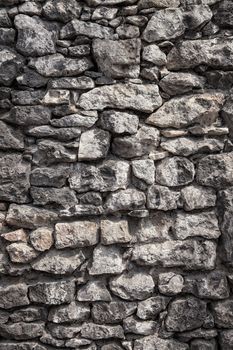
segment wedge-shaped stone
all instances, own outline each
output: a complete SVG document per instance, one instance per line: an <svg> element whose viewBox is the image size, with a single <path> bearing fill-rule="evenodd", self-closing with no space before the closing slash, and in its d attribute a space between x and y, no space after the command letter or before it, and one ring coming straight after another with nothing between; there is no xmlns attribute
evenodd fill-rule
<svg viewBox="0 0 233 350"><path fill-rule="evenodd" d="M91 281L88 281L86 285L82 286L78 291L77 294L77 300L82 301L90 302L97 301L111 301L112 299L111 295L103 281L95 280Z"/></svg>
<svg viewBox="0 0 233 350"><path fill-rule="evenodd" d="M188 239L184 241L166 241L162 243L149 244L141 245L134 247L132 256L132 260L137 262L140 265L158 266L171 267L181 267L186 270L209 270L214 269L215 265L216 257L216 243L211 241L200 241Z"/></svg>
<svg viewBox="0 0 233 350"><path fill-rule="evenodd" d="M37 58L32 58L29 63L30 67L35 68L37 72L46 77L55 77L70 76L74 76L80 74L86 70L92 67L92 64L90 60L86 58L80 59L73 59L64 57L62 54L52 54L54 55L49 55Z"/></svg>
<svg viewBox="0 0 233 350"><path fill-rule="evenodd" d="M44 255L40 257L34 262L31 265L34 270L39 271L45 272L56 275L72 274L75 270L79 268L81 264L85 261L85 257L82 251L78 250L60 251L54 250L50 250Z"/></svg>
<svg viewBox="0 0 233 350"><path fill-rule="evenodd" d="M110 133L107 131L102 130L98 128L97 128L83 132L80 138L79 149L78 154L78 158L80 161L87 160L96 160L101 159L106 157L110 146Z"/></svg>
<svg viewBox="0 0 233 350"><path fill-rule="evenodd" d="M73 19L79 17L82 8L80 4L80 3L75 0L66 0L65 2L62 0L48 0L43 7L43 13L47 18L51 20L55 20L64 22L68 22L68 21Z"/></svg>
<svg viewBox="0 0 233 350"><path fill-rule="evenodd" d="M224 95L220 93L204 93L202 94L190 95L186 96L178 97L172 99L166 102L154 113L147 118L146 123L154 125L160 127L165 127L182 128L191 125L195 123L199 124L203 126L208 126L215 122L221 107L224 101Z"/></svg>
<svg viewBox="0 0 233 350"><path fill-rule="evenodd" d="M90 307L85 304L85 303L76 302L72 302L69 304L64 306L52 307L49 312L48 317L48 321L50 321L54 323L75 322L80 322L84 321L89 318L90 312Z"/></svg>
<svg viewBox="0 0 233 350"><path fill-rule="evenodd" d="M86 110L102 110L106 108L131 109L149 113L152 112L162 105L162 100L159 94L158 86L153 84L142 85L129 83L125 84L120 83L114 85L98 87L82 95L79 101L79 106Z"/></svg>
<svg viewBox="0 0 233 350"><path fill-rule="evenodd" d="M160 338L156 333L155 335L151 335L138 339L135 341L134 350L147 350L151 349L156 350L167 350L171 349L182 350L188 350L188 345L184 343L179 342L173 339L164 339Z"/></svg>
<svg viewBox="0 0 233 350"><path fill-rule="evenodd" d="M7 285L2 285L0 288L0 307L4 309L10 309L14 307L24 306L29 304L30 303L28 297L28 288L26 284L24 283L11 283Z"/></svg>
<svg viewBox="0 0 233 350"><path fill-rule="evenodd" d="M9 150L13 149L18 151L24 149L24 137L21 131L10 126L1 121L0 122L0 149L5 150Z"/></svg>
<svg viewBox="0 0 233 350"><path fill-rule="evenodd" d="M216 202L216 194L215 189L202 186L194 185L190 185L183 188L182 187L181 194L181 201L183 205L183 208L187 211L191 211L197 209L201 209L210 207L214 207Z"/></svg>
<svg viewBox="0 0 233 350"><path fill-rule="evenodd" d="M114 338L118 338L123 339L124 335L123 329L120 325L114 326L100 325L92 323L84 323L81 329L81 333L82 337L83 337L95 340L102 339Z"/></svg>
<svg viewBox="0 0 233 350"><path fill-rule="evenodd" d="M98 231L99 227L98 222L84 220L82 221L78 221L67 223L57 223L55 226L55 245L57 249L81 247L90 246L94 245L98 243Z"/></svg>
<svg viewBox="0 0 233 350"><path fill-rule="evenodd" d="M223 69L229 69L233 67L231 56L233 52L233 44L231 39L213 38L215 39L201 40L190 40L184 41L178 46L173 48L170 52L167 57L168 63L167 67L171 70L175 70L192 68L201 65L206 65L210 67L215 68L221 67ZM227 52L227 55L224 53Z"/></svg>
<svg viewBox="0 0 233 350"><path fill-rule="evenodd" d="M137 78L140 72L140 55L141 43L140 39L131 39L114 41L112 40L103 40L97 39L93 41L93 53L98 66L101 72L103 72L105 76L115 78Z"/></svg>
<svg viewBox="0 0 233 350"><path fill-rule="evenodd" d="M70 177L69 181L70 183L70 187L80 193L90 191L97 191L104 192L115 191L118 189L126 189L129 183L129 172L130 168L129 164L125 161L117 160L107 160L102 162L97 166L80 163L75 165Z"/></svg>
<svg viewBox="0 0 233 350"><path fill-rule="evenodd" d="M91 38L108 39L112 38L114 33L113 29L96 23L81 21L77 19L74 19L66 25L61 29L60 34L61 39L67 39L72 38L78 35L83 35Z"/></svg>
<svg viewBox="0 0 233 350"><path fill-rule="evenodd" d="M92 264L89 270L90 275L114 274L118 274L122 273L125 268L125 264L123 260L123 255L120 248L119 248L115 246L106 246L98 245L94 250L93 255L93 259Z"/></svg>
<svg viewBox="0 0 233 350"><path fill-rule="evenodd" d="M114 301L109 303L103 302L99 302L94 304L92 310L92 315L94 322L98 323L99 324L112 323L112 324L116 323L120 323L123 319L131 315L135 312L137 308L137 304L134 302L116 301Z"/></svg>

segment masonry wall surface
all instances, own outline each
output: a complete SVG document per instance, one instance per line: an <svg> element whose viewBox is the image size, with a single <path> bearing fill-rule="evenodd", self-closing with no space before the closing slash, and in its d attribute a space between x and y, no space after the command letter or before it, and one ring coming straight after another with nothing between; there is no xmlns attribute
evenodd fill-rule
<svg viewBox="0 0 233 350"><path fill-rule="evenodd" d="M233 2L229 0L42 0L38 1L0 0L0 280L0 350L204 350L233 349L233 69Z"/></svg>

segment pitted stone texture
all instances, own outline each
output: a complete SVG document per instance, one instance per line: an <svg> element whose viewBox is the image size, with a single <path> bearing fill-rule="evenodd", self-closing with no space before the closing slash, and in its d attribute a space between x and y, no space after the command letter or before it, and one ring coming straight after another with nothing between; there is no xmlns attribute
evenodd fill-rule
<svg viewBox="0 0 233 350"><path fill-rule="evenodd" d="M78 155L78 159L81 161L87 160L91 161L92 160L101 159L106 157L110 146L110 135L108 131L104 131L98 128L97 128L90 130L83 133L82 134L80 138L79 150Z"/></svg>
<svg viewBox="0 0 233 350"><path fill-rule="evenodd" d="M187 211L191 211L197 209L202 209L210 207L214 207L216 203L216 195L215 190L211 188L207 188L203 186L194 185L190 185L185 187L181 190L181 200L183 204L184 209Z"/></svg>
<svg viewBox="0 0 233 350"><path fill-rule="evenodd" d="M115 326L109 325L100 325L92 323L83 323L81 331L81 335L90 339L96 340L100 339L117 338L122 339L124 338L124 334L123 329L120 325L113 325Z"/></svg>
<svg viewBox="0 0 233 350"><path fill-rule="evenodd" d="M125 190L120 190L109 195L109 196L105 204L106 211L109 213L117 212L118 211L122 211L133 210L144 206L146 200L145 195L142 191L139 191L135 189L127 189Z"/></svg>
<svg viewBox="0 0 233 350"><path fill-rule="evenodd" d="M166 211L168 210L172 210L177 208L177 204L180 196L180 192L172 190L165 186L155 185L153 185L149 187L147 195L147 205L149 209L154 209Z"/></svg>
<svg viewBox="0 0 233 350"><path fill-rule="evenodd" d="M99 324L103 324L108 323L113 324L121 322L122 320L131 315L136 311L137 305L135 302L113 301L114 302L107 303L101 302L103 303L96 303L93 305L92 312L93 321Z"/></svg>
<svg viewBox="0 0 233 350"><path fill-rule="evenodd" d="M135 343L134 350L167 350L171 349L182 350L186 350L188 349L188 345L177 341L172 339L164 339L160 338L157 334L153 335L150 335L136 340Z"/></svg>
<svg viewBox="0 0 233 350"><path fill-rule="evenodd" d="M68 0L65 2L61 0L48 0L43 7L43 12L48 19L52 20L56 20L64 22L68 22L68 21L73 19L73 17L78 18L81 12L81 5L75 0Z"/></svg>
<svg viewBox="0 0 233 350"><path fill-rule="evenodd" d="M92 265L89 270L90 275L114 274L119 274L123 272L125 268L125 264L123 260L123 256L120 248L119 248L115 246L105 246L99 245L95 249L94 248Z"/></svg>
<svg viewBox="0 0 233 350"><path fill-rule="evenodd" d="M74 19L66 25L61 29L60 34L61 39L67 39L75 37L77 35L83 35L92 38L107 39L111 39L113 35L113 29L96 23L90 23Z"/></svg>
<svg viewBox="0 0 233 350"><path fill-rule="evenodd" d="M159 295L144 300L139 302L138 301L137 316L141 319L146 320L155 319L161 312L165 310L171 298Z"/></svg>
<svg viewBox="0 0 233 350"><path fill-rule="evenodd" d="M89 318L90 312L90 307L82 303L76 302L71 302L71 303L67 305L57 306L51 308L48 316L48 320L54 323L75 322L80 322L84 321Z"/></svg>
<svg viewBox="0 0 233 350"><path fill-rule="evenodd" d="M132 237L130 234L129 229L128 222L127 220L115 219L111 220L105 219L106 220L101 220L101 224L100 228L101 232L101 242L103 245L107 245L121 243L127 243L131 241Z"/></svg>
<svg viewBox="0 0 233 350"><path fill-rule="evenodd" d="M14 307L29 305L30 302L28 298L28 288L26 284L24 283L20 283L16 284L14 283L10 283L10 284L6 286L2 285L0 289L0 307L4 309L10 309Z"/></svg>
<svg viewBox="0 0 233 350"><path fill-rule="evenodd" d="M111 301L112 299L111 295L108 290L104 283L104 282L96 280L92 281L90 281L85 285L80 288L77 293L77 300L82 301L92 302L93 301Z"/></svg>
<svg viewBox="0 0 233 350"><path fill-rule="evenodd" d="M2 84L9 87L14 80L20 73L20 69L23 65L24 61L23 57L14 50L11 48L5 47L1 47L0 68L0 84Z"/></svg>
<svg viewBox="0 0 233 350"><path fill-rule="evenodd" d="M113 133L120 134L134 134L136 133L138 128L139 120L138 116L132 113L122 112L117 111L113 110L108 110L103 112L101 116L100 121L102 128L107 130Z"/></svg>
<svg viewBox="0 0 233 350"><path fill-rule="evenodd" d="M29 298L31 302L33 302L41 304L52 305L58 305L71 302L74 298L75 288L75 283L71 281L61 281L48 283L44 282L45 283L39 283L33 286L29 287Z"/></svg>

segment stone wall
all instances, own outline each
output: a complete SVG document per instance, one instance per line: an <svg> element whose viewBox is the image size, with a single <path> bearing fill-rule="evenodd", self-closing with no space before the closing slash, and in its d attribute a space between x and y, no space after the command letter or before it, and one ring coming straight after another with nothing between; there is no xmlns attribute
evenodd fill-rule
<svg viewBox="0 0 233 350"><path fill-rule="evenodd" d="M74 0L0 0L0 240L0 350L204 350L233 350L233 103L231 95L233 80L233 1L226 0L87 0L83 2Z"/></svg>

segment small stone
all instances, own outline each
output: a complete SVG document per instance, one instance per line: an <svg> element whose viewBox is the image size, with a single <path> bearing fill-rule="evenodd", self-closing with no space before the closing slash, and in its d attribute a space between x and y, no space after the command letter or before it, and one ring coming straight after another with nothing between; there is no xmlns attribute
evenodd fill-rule
<svg viewBox="0 0 233 350"><path fill-rule="evenodd" d="M201 5L193 5L189 6L187 11L185 11L184 15L184 19L186 23L189 30L196 30L200 28L200 29L212 19L213 14L209 6L204 4L199 4Z"/></svg>
<svg viewBox="0 0 233 350"><path fill-rule="evenodd" d="M95 85L93 80L89 77L83 76L79 77L64 77L52 79L49 84L51 84L49 86L54 89L74 89L83 90L90 89L94 88Z"/></svg>
<svg viewBox="0 0 233 350"><path fill-rule="evenodd" d="M63 306L52 307L49 312L48 317L48 321L50 321L54 323L75 322L80 322L84 321L89 318L90 312L90 307L82 303L76 302L71 302L70 304Z"/></svg>
<svg viewBox="0 0 233 350"><path fill-rule="evenodd" d="M198 209L202 209L210 207L214 207L216 203L216 193L214 189L210 188L208 188L196 185L190 185L181 189L181 200L183 204L183 206L186 211L190 211Z"/></svg>
<svg viewBox="0 0 233 350"><path fill-rule="evenodd" d="M156 180L159 184L164 185L170 187L182 186L190 183L194 180L195 171L193 163L187 159L183 157L170 157L164 159L160 161L156 168Z"/></svg>
<svg viewBox="0 0 233 350"><path fill-rule="evenodd" d="M159 68L155 66L154 67L144 68L142 69L140 74L144 79L149 80L152 82L158 83L159 79Z"/></svg>
<svg viewBox="0 0 233 350"><path fill-rule="evenodd" d="M0 84L4 85L5 86L10 86L14 80L20 72L20 70L24 63L24 58L11 48L5 47L3 47L5 46L1 47L0 68Z"/></svg>
<svg viewBox="0 0 233 350"><path fill-rule="evenodd" d="M97 87L86 93L82 94L82 95L79 101L79 106L86 110L102 110L106 108L129 109L136 110L149 113L161 106L162 102L158 89L157 85L151 84L144 85L127 83L125 84L120 83L114 85Z"/></svg>
<svg viewBox="0 0 233 350"><path fill-rule="evenodd" d="M153 161L149 159L143 159L141 160L133 160L132 163L132 170L133 174L137 179L141 180L147 184L150 185L154 183L155 177L155 170L154 161Z"/></svg>
<svg viewBox="0 0 233 350"><path fill-rule="evenodd" d="M81 21L77 19L73 19L73 20L63 27L60 32L60 38L63 39L68 39L78 36L76 35L81 35L89 37L95 39L93 38L104 39L109 39L113 37L113 29L96 23L88 22ZM102 6L105 3L101 3Z"/></svg>
<svg viewBox="0 0 233 350"><path fill-rule="evenodd" d="M158 286L159 292L165 295L170 296L176 295L182 292L182 290L184 286L184 279L181 275L171 272L159 273Z"/></svg>
<svg viewBox="0 0 233 350"><path fill-rule="evenodd" d="M158 295L139 302L138 301L137 316L141 319L146 320L151 319L155 319L161 312L165 310L170 300L170 298L159 295Z"/></svg>
<svg viewBox="0 0 233 350"><path fill-rule="evenodd" d="M80 15L82 7L81 6L76 0L67 0L64 4L63 0L48 0L43 7L43 13L47 18L51 20L55 20L64 22L68 22L74 18L78 18Z"/></svg>
<svg viewBox="0 0 233 350"><path fill-rule="evenodd" d="M70 203L77 203L78 201L75 192L69 189L71 188L67 187L63 187L62 189L41 187L31 187L30 192L33 202L34 205L38 205L40 206L49 204L54 205L61 206L59 207L65 208L70 206Z"/></svg>
<svg viewBox="0 0 233 350"><path fill-rule="evenodd" d="M152 44L145 47L144 46L142 57L145 61L152 63L158 66L161 66L166 65L167 60L166 59L166 54L161 51L159 47L155 44Z"/></svg>
<svg viewBox="0 0 233 350"><path fill-rule="evenodd" d="M139 123L139 119L137 115L134 115L133 113L114 111L116 110L106 110L108 111L104 111L101 115L100 121L101 125L102 128L116 134L135 134L137 131Z"/></svg>
<svg viewBox="0 0 233 350"><path fill-rule="evenodd" d="M167 40L176 38L180 36L184 33L185 29L183 22L183 16L181 10L173 8L173 9L169 8L164 10L156 11L148 23L143 33L143 38L148 42L153 42L163 40Z"/></svg>
<svg viewBox="0 0 233 350"><path fill-rule="evenodd" d="M22 126L29 126L31 125L36 126L43 125L49 123L49 122L51 115L51 113L50 108L38 105L36 106L16 106L11 109L10 113L5 116L4 115L4 120L11 123Z"/></svg>
<svg viewBox="0 0 233 350"><path fill-rule="evenodd" d="M0 26L3 27L7 27L5 28L11 27L11 21L9 17L6 9L2 8L0 11Z"/></svg>
<svg viewBox="0 0 233 350"><path fill-rule="evenodd" d="M50 121L51 125L59 128L59 127L63 128L64 127L85 127L89 128L93 126L96 122L98 119L98 117L92 116L85 116L77 114L71 114L64 117L57 119L53 119Z"/></svg>
<svg viewBox="0 0 233 350"><path fill-rule="evenodd" d="M70 170L69 166L60 164L55 165L57 166L46 167L34 168L31 173L30 180L32 186L49 187L53 187L60 188L64 186L69 175Z"/></svg>
<svg viewBox="0 0 233 350"><path fill-rule="evenodd" d="M115 326L99 325L92 323L84 323L82 326L81 332L81 336L84 337L95 340L102 339L114 338L118 338L123 339L124 337L124 333L122 327L118 325Z"/></svg>
<svg viewBox="0 0 233 350"><path fill-rule="evenodd" d="M92 15L92 20L96 20L103 19L112 20L116 15L118 11L118 9L116 8L110 8L103 6L99 7L97 7L94 11Z"/></svg>
<svg viewBox="0 0 233 350"><path fill-rule="evenodd" d="M66 340L76 338L77 340L77 335L80 333L81 327L79 324L57 324L49 323L48 322L47 327L52 336L58 339L64 339Z"/></svg>
<svg viewBox="0 0 233 350"><path fill-rule="evenodd" d="M30 17L24 14L20 14L15 16L14 22L15 26L18 31L18 35L17 39L16 48L20 53L26 56L41 56L55 53L56 51L55 47L56 35L55 27L48 23L43 21L38 17Z"/></svg>
<svg viewBox="0 0 233 350"><path fill-rule="evenodd" d="M24 90L22 91L12 90L11 96L12 98L12 103L16 105L36 105L40 103L42 98L44 97L45 93L43 90L34 90L36 91L30 90L26 91Z"/></svg>
<svg viewBox="0 0 233 350"><path fill-rule="evenodd" d="M177 209L178 201L180 196L180 192L172 190L165 186L155 185L153 185L148 188L147 199L147 205L149 209L151 209L164 210L164 211Z"/></svg>
<svg viewBox="0 0 233 350"><path fill-rule="evenodd" d="M221 330L219 333L219 338L220 346L224 349L231 349L233 345L233 330L231 329L229 330Z"/></svg>
<svg viewBox="0 0 233 350"><path fill-rule="evenodd" d="M15 283L10 283L6 285L2 285L0 288L0 307L4 309L10 309L14 307L29 305L28 292L28 288L26 284L24 283L17 283L13 282Z"/></svg>
<svg viewBox="0 0 233 350"><path fill-rule="evenodd" d="M86 285L83 286L78 290L77 295L77 300L82 301L92 302L99 301L111 301L112 299L111 295L108 290L104 283L104 282L97 280L93 281L88 281Z"/></svg>
<svg viewBox="0 0 233 350"><path fill-rule="evenodd" d="M30 323L18 322L20 323L16 323L4 325L0 325L0 335L5 338L19 340L24 340L36 338L41 336L43 332L44 328L44 323L40 322L36 323Z"/></svg>
<svg viewBox="0 0 233 350"><path fill-rule="evenodd" d="M163 91L172 96L174 95L183 94L190 91L203 87L205 83L205 78L204 78L193 73L180 73L170 72L170 73L166 75L162 80L161 78L159 85L163 90Z"/></svg>
<svg viewBox="0 0 233 350"><path fill-rule="evenodd" d="M188 350L188 345L184 343L179 342L173 339L164 339L160 338L156 333L155 335L151 335L143 337L139 339L135 340L134 350L140 350L159 349L169 349L184 350Z"/></svg>
<svg viewBox="0 0 233 350"><path fill-rule="evenodd" d="M35 251L34 248L30 247L28 244L24 243L20 243L16 242L18 243L13 243L7 246L6 249L9 255L12 262L21 263L26 263L31 261L37 257L38 256L38 252Z"/></svg>
<svg viewBox="0 0 233 350"><path fill-rule="evenodd" d="M66 281L62 281L46 283L39 283L33 286L29 287L29 297L30 301L36 303L40 303L48 305L58 305L66 303L70 303L73 300L75 291L75 283L71 281Z"/></svg>
<svg viewBox="0 0 233 350"><path fill-rule="evenodd" d="M174 8L179 7L180 3L180 0L140 0L138 5L140 10L142 9L153 8L153 7L158 8Z"/></svg>
<svg viewBox="0 0 233 350"><path fill-rule="evenodd" d="M5 233L0 236L6 240L6 241L11 242L22 242L26 243L27 241L27 234L25 230L23 229L18 229L18 230Z"/></svg>
<svg viewBox="0 0 233 350"><path fill-rule="evenodd" d="M26 67L25 66L21 75L18 75L16 79L19 85L27 86L30 87L35 88L39 88L45 86L47 83L48 79L44 77L35 71Z"/></svg>
<svg viewBox="0 0 233 350"><path fill-rule="evenodd" d="M233 300L231 299L227 299L229 300L218 301L212 304L212 310L214 318L215 323L218 328L232 328L233 316Z"/></svg>
<svg viewBox="0 0 233 350"><path fill-rule="evenodd" d="M157 322L153 321L144 321L138 320L134 315L123 320L123 326L125 333L130 333L142 335L147 335L154 334L155 331L157 327Z"/></svg>
<svg viewBox="0 0 233 350"><path fill-rule="evenodd" d="M70 98L70 92L67 90L48 90L45 95L41 102L45 105L56 105L65 104L69 104Z"/></svg>
<svg viewBox="0 0 233 350"><path fill-rule="evenodd" d="M224 27L230 28L228 27L232 28L233 27L233 23L232 8L233 10L232 2L228 0L223 0L225 1L221 2L214 17L215 24L216 23L221 27L226 28Z"/></svg>
<svg viewBox="0 0 233 350"><path fill-rule="evenodd" d="M120 190L109 195L105 204L105 207L108 213L119 211L129 210L133 210L142 207L145 203L146 200L145 195L142 191L139 191L135 189L128 189L124 190Z"/></svg>
<svg viewBox="0 0 233 350"><path fill-rule="evenodd" d="M22 3L22 4L18 6L18 10L20 14L21 13L29 15L41 15L41 5L36 3L36 2L33 1L31 2Z"/></svg>
<svg viewBox="0 0 233 350"><path fill-rule="evenodd" d="M91 52L90 45L87 45L83 44L85 45L81 45L70 47L68 48L70 56L77 57L79 57L88 56L90 53Z"/></svg>
<svg viewBox="0 0 233 350"><path fill-rule="evenodd" d="M55 245L57 249L72 248L90 246L98 244L98 223L96 222L87 221L83 220L84 221L78 221L67 223L57 223L55 226Z"/></svg>
<svg viewBox="0 0 233 350"><path fill-rule="evenodd" d="M71 128L54 128L50 126L44 125L43 126L39 126L30 128L26 131L26 134L36 138L52 138L57 139L61 141L70 141L74 139L78 139L80 138L81 130L80 128L75 128L77 127Z"/></svg>
<svg viewBox="0 0 233 350"><path fill-rule="evenodd" d="M188 298L183 297L175 300L169 305L168 314L165 321L166 328L170 331L176 331L181 332L187 330L191 330L202 326L206 316L206 304L205 302L194 297L186 297Z"/></svg>
<svg viewBox="0 0 233 350"><path fill-rule="evenodd" d="M16 33L14 29L8 28L0 28L0 44L3 45L10 45L14 44L15 36Z"/></svg>
<svg viewBox="0 0 233 350"><path fill-rule="evenodd" d="M136 311L137 305L137 304L133 302L118 301L114 301L109 303L102 302L96 303L93 305L92 312L92 317L95 323L102 324L108 323L112 324L122 322L122 320L131 315Z"/></svg>
<svg viewBox="0 0 233 350"><path fill-rule="evenodd" d="M93 53L98 66L100 71L104 73L105 76L115 78L136 78L139 76L140 68L140 55L141 43L140 39L130 39L114 41L112 40L103 40L97 39L93 41Z"/></svg>
<svg viewBox="0 0 233 350"><path fill-rule="evenodd" d="M110 288L113 293L123 299L130 300L140 300L144 299L148 297L153 293L155 285L151 275L140 272L130 273L126 273L119 276L111 279L110 284Z"/></svg>
<svg viewBox="0 0 233 350"><path fill-rule="evenodd" d="M92 275L113 274L118 274L123 272L125 268L125 264L123 260L123 256L121 252L120 248L119 248L115 246L104 246L98 245L94 250L93 255L93 259L91 267L89 269L89 274Z"/></svg>
<svg viewBox="0 0 233 350"><path fill-rule="evenodd" d="M140 32L138 27L137 26L123 23L122 25L117 26L116 31L116 32L119 36L120 39L129 39L136 38L140 37Z"/></svg>
<svg viewBox="0 0 233 350"><path fill-rule="evenodd" d="M35 250L42 252L50 249L53 244L53 230L50 228L45 227L41 227L31 232L29 238L30 236L30 242Z"/></svg>
<svg viewBox="0 0 233 350"><path fill-rule="evenodd" d="M96 129L89 130L81 134L78 156L78 157L80 161L86 160L101 159L106 157L110 146L110 136L109 132L101 130L102 129L94 128Z"/></svg>
<svg viewBox="0 0 233 350"><path fill-rule="evenodd" d="M117 219L112 220L106 219L102 220L101 221L101 242L103 245L107 245L121 243L126 243L130 242L132 238L129 231L128 222L127 220Z"/></svg>

